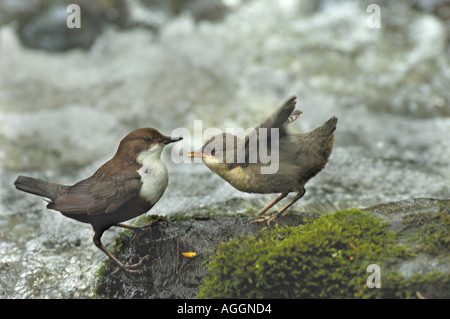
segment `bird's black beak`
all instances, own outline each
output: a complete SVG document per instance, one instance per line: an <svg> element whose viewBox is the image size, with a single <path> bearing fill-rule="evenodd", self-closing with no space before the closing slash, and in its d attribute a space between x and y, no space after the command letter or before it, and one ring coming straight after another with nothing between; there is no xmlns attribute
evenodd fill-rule
<svg viewBox="0 0 450 319"><path fill-rule="evenodd" d="M168 144L179 141L183 139L183 137L179 136L181 137L176 137L164 136L163 144L167 145Z"/></svg>

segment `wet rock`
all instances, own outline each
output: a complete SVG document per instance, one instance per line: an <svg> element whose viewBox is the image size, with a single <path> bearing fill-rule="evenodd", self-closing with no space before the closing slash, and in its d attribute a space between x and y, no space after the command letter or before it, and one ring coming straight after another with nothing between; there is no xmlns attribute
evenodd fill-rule
<svg viewBox="0 0 450 319"><path fill-rule="evenodd" d="M6 13L3 19L6 23L13 20L17 21L18 27L17 32L22 44L28 47L36 49L43 49L49 51L64 51L75 48L89 49L103 30L106 25L112 24L122 28L126 27L128 16L128 8L125 0L117 0L109 1L97 0L93 1L85 0L74 0L54 1L50 2L42 0L32 2L30 7L28 3L20 5L7 2L3 5ZM67 19L74 12L67 9L70 4L77 4L80 8L81 28L69 28L67 25Z"/></svg>
<svg viewBox="0 0 450 319"><path fill-rule="evenodd" d="M141 0L142 4L152 10L160 10L168 15L175 16L183 13L184 12L190 12L196 21L206 20L213 21L219 21L228 13L230 8L220 0L169 0L171 1L163 0Z"/></svg>
<svg viewBox="0 0 450 319"><path fill-rule="evenodd" d="M100 0L71 0L57 1L35 0L29 2L20 0L0 2L0 25L16 20L18 26L17 31L22 44L31 48L57 52L69 50L75 48L89 49L107 25L113 25L122 29L137 27L147 28L156 31L167 20L188 11L195 21L220 21L232 9L220 0L161 1L149 0L143 0L139 2L128 2L124 0L114 0L110 1ZM71 12L66 12L69 4L78 4L81 12L81 28L68 28L66 22Z"/></svg>
<svg viewBox="0 0 450 319"><path fill-rule="evenodd" d="M400 244L405 245L418 256L414 259L410 260L406 260L398 265L400 271L407 277L417 274L422 274L434 271L439 271L450 273L450 256L449 252L450 244L450 200L419 198L421 199L412 199L374 206L367 209L375 216L389 223L388 229L396 232Z"/></svg>
<svg viewBox="0 0 450 319"><path fill-rule="evenodd" d="M0 26L8 23L16 19L24 17L30 16L38 10L40 5L40 0L5 0L0 2Z"/></svg>
<svg viewBox="0 0 450 319"><path fill-rule="evenodd" d="M94 42L97 37L101 32L101 24L96 23L92 24L88 23L83 16L83 28L75 28L71 29L66 26L66 20L68 16L66 9L62 6L57 6L43 12L39 15L30 19L26 23L20 24L18 31L19 38L25 46L36 49L43 49L49 51L65 51L74 48L79 48L88 49Z"/></svg>
<svg viewBox="0 0 450 319"><path fill-rule="evenodd" d="M265 224L248 224L255 217L243 216L211 216L205 217L200 216L189 218L170 218L158 223L141 235L135 244L129 244L133 233L128 233L119 241L120 248L116 255L123 260L128 260L132 254L142 256L148 255L152 256L150 264L145 266L144 274L138 275L128 275L122 272L112 275L116 268L107 263L101 275L100 282L96 290L97 295L102 298L191 298L195 296L196 291L207 271L206 264L210 256L219 243L226 241L235 236L246 234L251 235L256 233L263 228ZM286 217L279 221L278 225L297 225L301 223L303 218L317 218L318 214L294 214ZM182 252L195 252L196 256L191 258L182 256Z"/></svg>
<svg viewBox="0 0 450 319"><path fill-rule="evenodd" d="M216 216L169 218L154 225L152 229L142 234L134 244L130 243L132 233L126 233L118 242L120 247L116 254L123 260L127 260L133 255L143 256L148 254L152 256L150 264L144 266L144 272L140 275L127 275L123 273L112 274L116 269L108 263L103 269L96 292L99 298L193 298L207 271L207 263L219 243L227 241L232 237L244 234L254 235L267 226L263 224L248 224L254 217L245 215L237 216ZM422 199L412 199L365 208L365 210L390 224L389 229L396 232L400 245L405 245L416 257L406 259L395 266L404 276L421 275L437 271L450 273L450 259L447 248L435 251L425 249L428 238L419 235L429 232L431 225L441 225L443 234L447 233L447 238L442 240L448 240L448 224L442 226L439 220L441 215L448 219L450 200ZM277 226L298 225L318 218L319 214L294 213L280 219ZM191 258L183 256L182 252L195 252L196 256ZM426 286L427 292L432 288Z"/></svg>
<svg viewBox="0 0 450 319"><path fill-rule="evenodd" d="M405 232L406 228L405 219L412 214L431 214L433 215L445 210L448 214L450 207L450 201L446 200L422 198L412 199L376 205L365 209L365 210L369 211L377 217L384 220L390 224L390 229L396 232Z"/></svg>
<svg viewBox="0 0 450 319"><path fill-rule="evenodd" d="M418 0L414 2L414 7L418 10L434 14L443 20L450 20L450 1L446 0Z"/></svg>

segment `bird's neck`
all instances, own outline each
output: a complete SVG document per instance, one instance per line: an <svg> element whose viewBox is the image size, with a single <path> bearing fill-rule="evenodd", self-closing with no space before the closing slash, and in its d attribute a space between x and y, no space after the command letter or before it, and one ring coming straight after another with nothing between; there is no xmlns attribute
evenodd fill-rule
<svg viewBox="0 0 450 319"><path fill-rule="evenodd" d="M159 164L159 162L163 163L161 160L161 154L163 147L158 145L152 146L149 150L143 151L137 156L136 161L139 164L143 166L153 166L154 162Z"/></svg>

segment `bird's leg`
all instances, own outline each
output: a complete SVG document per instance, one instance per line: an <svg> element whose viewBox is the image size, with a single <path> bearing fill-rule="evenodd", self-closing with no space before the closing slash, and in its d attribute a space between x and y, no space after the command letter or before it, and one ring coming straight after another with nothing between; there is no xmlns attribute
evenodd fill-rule
<svg viewBox="0 0 450 319"><path fill-rule="evenodd" d="M283 193L279 196L265 207L260 211L257 214L257 216L261 216L262 215L268 210L271 208L277 203L288 195L288 193Z"/></svg>
<svg viewBox="0 0 450 319"><path fill-rule="evenodd" d="M265 207L255 215L260 216L262 215L275 205L277 203L288 195L288 193L282 193L274 200ZM268 217L264 217L254 220L253 220L248 224L258 223L266 221Z"/></svg>
<svg viewBox="0 0 450 319"><path fill-rule="evenodd" d="M128 229L135 231L140 231L141 229L141 227L133 226L125 224L120 223L115 225L114 226L123 228Z"/></svg>
<svg viewBox="0 0 450 319"><path fill-rule="evenodd" d="M160 221L161 219L159 216L158 218L150 220L148 223L143 226L139 227L137 226L133 226L125 224L120 223L113 226L129 229L137 232L149 229L150 227Z"/></svg>
<svg viewBox="0 0 450 319"><path fill-rule="evenodd" d="M130 243L134 243L136 241L143 230L141 227L133 226L125 224L122 224L121 223L114 225L114 226L123 228L131 230L135 232L135 233L131 240L130 239Z"/></svg>
<svg viewBox="0 0 450 319"><path fill-rule="evenodd" d="M274 214L275 216L271 218L275 219L279 217L284 216L285 213L284 212L292 205L301 198L302 198L305 192L304 191L302 192L297 193L295 197L288 203L279 211L277 212L273 212L276 214Z"/></svg>
<svg viewBox="0 0 450 319"><path fill-rule="evenodd" d="M137 264L131 265L130 266L127 262L127 265L122 264L101 242L101 237L104 231L100 231L94 230L94 234L93 239L94 244L108 256L112 262L116 264L119 268L128 273L141 273L141 271L132 269L143 265L141 264L150 257L146 256L141 259Z"/></svg>
<svg viewBox="0 0 450 319"><path fill-rule="evenodd" d="M304 188L302 191L298 192L294 198L283 207L280 211L276 211L271 214L271 215L261 218L252 222L256 223L263 222L267 221L267 224L269 224L273 221L282 216L284 216L286 210L297 201L301 198L302 198L305 193L305 192Z"/></svg>
<svg viewBox="0 0 450 319"><path fill-rule="evenodd" d="M144 231L148 229L155 224L161 220L161 219L159 216L158 218L150 220L148 223L143 226L139 227L120 223L115 225L114 226L132 230L136 233L135 234L131 240L130 243L131 243L135 242L138 238L142 231Z"/></svg>

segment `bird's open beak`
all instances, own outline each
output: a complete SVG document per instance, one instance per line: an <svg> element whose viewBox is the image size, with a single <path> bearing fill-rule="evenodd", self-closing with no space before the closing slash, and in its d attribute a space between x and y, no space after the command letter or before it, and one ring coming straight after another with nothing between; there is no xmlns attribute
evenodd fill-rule
<svg viewBox="0 0 450 319"><path fill-rule="evenodd" d="M183 139L183 137L176 137L164 136L163 144L167 145L168 144L179 141Z"/></svg>
<svg viewBox="0 0 450 319"><path fill-rule="evenodd" d="M208 155L201 152L192 152L190 153L186 156L191 157L196 157L203 158L203 156L207 156Z"/></svg>

